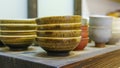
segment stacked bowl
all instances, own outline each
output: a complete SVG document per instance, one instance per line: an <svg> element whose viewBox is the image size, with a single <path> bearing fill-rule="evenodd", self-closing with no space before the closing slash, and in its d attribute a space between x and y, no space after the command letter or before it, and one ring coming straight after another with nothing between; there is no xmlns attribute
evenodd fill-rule
<svg viewBox="0 0 120 68"><path fill-rule="evenodd" d="M102 16L96 15L98 16L94 15L96 16L90 16L89 29L89 35L90 39L94 41L95 42L95 46L98 47L105 47L105 44L110 40L112 33L112 23L113 19L112 21L113 18L108 16Z"/></svg>
<svg viewBox="0 0 120 68"><path fill-rule="evenodd" d="M82 19L82 24L80 29L82 30L81 35L82 38L79 44L74 50L76 51L80 50L84 50L84 49L87 45L89 40L88 33L88 28L87 19Z"/></svg>
<svg viewBox="0 0 120 68"><path fill-rule="evenodd" d="M14 51L23 50L27 50L30 45L31 45L34 40L36 36L36 23L34 19L28 19L22 20L24 19L18 20L7 20L3 19L5 20L0 20L0 39L4 44L5 45L9 47L11 51L12 49Z"/></svg>
<svg viewBox="0 0 120 68"><path fill-rule="evenodd" d="M73 50L79 43L81 39L81 32L80 27L81 25L80 21L81 23L81 17L77 15L73 15L75 16L55 16L40 18L36 19L36 21L38 25L37 32L37 36L36 40L39 45L47 52L47 55L52 56L65 56L69 55L69 52Z"/></svg>
<svg viewBox="0 0 120 68"><path fill-rule="evenodd" d="M112 32L112 36L107 44L113 45L119 43L120 43L120 18L115 18L113 19Z"/></svg>

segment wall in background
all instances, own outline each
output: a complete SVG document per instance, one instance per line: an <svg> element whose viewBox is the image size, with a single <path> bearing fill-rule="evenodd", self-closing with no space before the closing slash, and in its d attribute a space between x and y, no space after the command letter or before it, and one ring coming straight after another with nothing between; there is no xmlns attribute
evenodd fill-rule
<svg viewBox="0 0 120 68"><path fill-rule="evenodd" d="M0 0L0 18L27 18L27 0Z"/></svg>
<svg viewBox="0 0 120 68"><path fill-rule="evenodd" d="M73 10L74 12L73 5L73 1L75 0L38 0L38 17L51 16L64 15L73 15Z"/></svg>
<svg viewBox="0 0 120 68"><path fill-rule="evenodd" d="M113 2L112 0L87 0L87 4L90 15L96 14L99 15L97 14L101 15L105 15L109 12L114 11L118 9L120 9L120 3ZM83 8L85 6L84 4Z"/></svg>

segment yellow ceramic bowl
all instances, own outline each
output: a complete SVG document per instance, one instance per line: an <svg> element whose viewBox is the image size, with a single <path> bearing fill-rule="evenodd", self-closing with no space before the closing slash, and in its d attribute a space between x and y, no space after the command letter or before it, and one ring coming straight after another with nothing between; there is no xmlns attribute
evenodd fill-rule
<svg viewBox="0 0 120 68"><path fill-rule="evenodd" d="M37 37L36 40L39 45L46 51L47 51L48 56L49 55L56 56L65 56L69 55L69 52L75 48L79 43L81 40L81 36L79 37L72 37L64 38L60 38L46 37Z"/></svg>
<svg viewBox="0 0 120 68"><path fill-rule="evenodd" d="M1 32L0 30L0 34L3 35L36 35L36 30L23 30L17 31L19 30L14 31L6 30L2 30Z"/></svg>
<svg viewBox="0 0 120 68"><path fill-rule="evenodd" d="M38 25L37 28L39 30L71 30L80 29L81 25L81 23L63 23L65 24L61 23L63 24L48 24Z"/></svg>
<svg viewBox="0 0 120 68"><path fill-rule="evenodd" d="M1 19L0 22L0 24L36 24L35 19Z"/></svg>
<svg viewBox="0 0 120 68"><path fill-rule="evenodd" d="M37 24L49 24L62 23L77 23L81 22L81 16L77 15L72 15L74 16L53 16L40 18L37 18L36 21Z"/></svg>
<svg viewBox="0 0 120 68"><path fill-rule="evenodd" d="M0 35L0 39L4 44L10 48L10 50L27 50L27 48L31 45L34 40L36 36L34 35L29 35L25 36L27 35L23 36L24 35L18 36L11 36L7 35L9 36L4 35Z"/></svg>
<svg viewBox="0 0 120 68"><path fill-rule="evenodd" d="M41 30L37 31L37 36L40 37L79 37L81 34L81 30L80 29L78 30Z"/></svg>
<svg viewBox="0 0 120 68"><path fill-rule="evenodd" d="M0 24L1 31L2 30L36 30L37 29L37 25L35 24Z"/></svg>

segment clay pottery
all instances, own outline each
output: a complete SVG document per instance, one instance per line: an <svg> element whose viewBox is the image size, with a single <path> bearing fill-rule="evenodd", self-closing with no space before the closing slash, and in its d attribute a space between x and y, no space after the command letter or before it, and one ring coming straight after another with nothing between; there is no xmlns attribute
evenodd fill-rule
<svg viewBox="0 0 120 68"><path fill-rule="evenodd" d="M89 40L89 38L82 38L80 42L76 48L74 49L75 51L84 50L84 49L87 45Z"/></svg>
<svg viewBox="0 0 120 68"><path fill-rule="evenodd" d="M37 28L36 24L0 24L1 31L2 30L36 30Z"/></svg>
<svg viewBox="0 0 120 68"><path fill-rule="evenodd" d="M39 30L75 30L80 29L81 25L81 23L61 23L59 24L48 24L38 25L37 28Z"/></svg>
<svg viewBox="0 0 120 68"><path fill-rule="evenodd" d="M16 30L14 31L8 30L1 30L0 33L2 35L11 35L9 36L13 35L11 36L18 35L16 36L23 35L36 35L36 30L18 30L20 31Z"/></svg>
<svg viewBox="0 0 120 68"><path fill-rule="evenodd" d="M79 37L81 34L81 30L80 29L78 30L38 30L37 32L37 36L40 37Z"/></svg>
<svg viewBox="0 0 120 68"><path fill-rule="evenodd" d="M3 43L5 45L9 47L10 49L10 50L14 51L27 50L30 45L31 45L34 40L36 36L37 35L29 35L25 36L27 35L23 36L25 35L18 36L14 35L16 36L3 35L0 35L0 39Z"/></svg>
<svg viewBox="0 0 120 68"><path fill-rule="evenodd" d="M1 19L0 22L0 24L36 24L35 19Z"/></svg>
<svg viewBox="0 0 120 68"><path fill-rule="evenodd" d="M90 16L89 26L93 26L97 27L101 26L99 27L110 27L111 29L113 18L109 16L105 16L95 15L94 16Z"/></svg>
<svg viewBox="0 0 120 68"><path fill-rule="evenodd" d="M97 28L99 27L89 27L89 35L90 39L94 41L95 42L95 46L98 47L105 47L105 43L107 43L110 39L112 35L112 28L108 28L104 27L106 28L101 27Z"/></svg>
<svg viewBox="0 0 120 68"><path fill-rule="evenodd" d="M74 16L52 16L48 17L38 18L37 17L36 22L38 25L43 24L56 24L60 23L58 24L63 23L80 23L81 21L81 16L77 15L72 15Z"/></svg>
<svg viewBox="0 0 120 68"><path fill-rule="evenodd" d="M71 37L63 38L49 37L37 37L36 40L40 47L41 46L47 53L47 55L52 56L68 56L70 51L71 51L78 45L81 40L81 37Z"/></svg>

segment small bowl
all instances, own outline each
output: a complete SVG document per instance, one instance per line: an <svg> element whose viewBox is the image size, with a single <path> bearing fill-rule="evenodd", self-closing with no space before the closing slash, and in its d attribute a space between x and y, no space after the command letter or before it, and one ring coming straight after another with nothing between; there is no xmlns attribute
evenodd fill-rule
<svg viewBox="0 0 120 68"><path fill-rule="evenodd" d="M3 43L4 44L10 48L10 50L14 51L27 50L30 45L31 45L34 40L36 36L34 35L28 35L22 36L24 35L18 36L11 36L7 35L9 36L3 35L2 36L1 34L0 39Z"/></svg>
<svg viewBox="0 0 120 68"><path fill-rule="evenodd" d="M35 24L0 24L1 31L2 30L37 30L37 25Z"/></svg>
<svg viewBox="0 0 120 68"><path fill-rule="evenodd" d="M81 40L81 37L74 37L64 38L60 38L46 37L37 37L36 40L39 45L46 51L48 55L53 56L68 56L70 51L71 51L78 45Z"/></svg>
<svg viewBox="0 0 120 68"><path fill-rule="evenodd" d="M35 19L1 19L0 22L0 24L36 24L36 23Z"/></svg>
<svg viewBox="0 0 120 68"><path fill-rule="evenodd" d="M17 31L19 30L14 31L6 30L1 30L0 33L2 35L11 35L9 36L14 35L19 35L17 36L22 35L36 35L36 30L25 30Z"/></svg>
<svg viewBox="0 0 120 68"><path fill-rule="evenodd" d="M112 36L108 42L106 43L109 45L114 45L118 43L119 41L120 43L120 32L112 32Z"/></svg>
<svg viewBox="0 0 120 68"><path fill-rule="evenodd" d="M50 24L38 25L37 28L39 30L71 30L80 29L81 25L81 23L68 23L62 24L64 23L60 24Z"/></svg>
<svg viewBox="0 0 120 68"><path fill-rule="evenodd" d="M41 30L37 31L37 36L42 37L79 37L81 34L81 30L80 29L78 30Z"/></svg>
<svg viewBox="0 0 120 68"><path fill-rule="evenodd" d="M90 16L89 26L97 26L95 27L99 26L110 27L112 26L113 18L109 16L106 16L96 15L94 16Z"/></svg>
<svg viewBox="0 0 120 68"><path fill-rule="evenodd" d="M82 30L81 34L82 38L87 38L89 35L88 31L84 30Z"/></svg>
<svg viewBox="0 0 120 68"><path fill-rule="evenodd" d="M84 49L87 45L89 40L89 38L82 38L78 46L74 49L75 51L84 50Z"/></svg>
<svg viewBox="0 0 120 68"><path fill-rule="evenodd" d="M36 23L40 25L41 24L50 24L63 23L77 23L81 22L81 16L77 15L72 15L74 16L52 16L48 17L38 18L36 19Z"/></svg>
<svg viewBox="0 0 120 68"><path fill-rule="evenodd" d="M95 27L97 28L93 27L95 28L92 27L89 27L89 35L90 39L94 41L95 42L95 46L98 47L105 47L105 43L107 43L110 39L112 35L112 28L101 28Z"/></svg>

